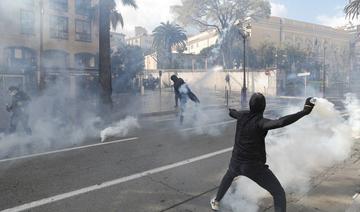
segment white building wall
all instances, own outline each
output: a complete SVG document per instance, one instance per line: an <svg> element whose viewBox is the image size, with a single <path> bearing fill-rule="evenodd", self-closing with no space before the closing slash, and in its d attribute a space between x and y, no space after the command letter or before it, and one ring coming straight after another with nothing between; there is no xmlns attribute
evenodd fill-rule
<svg viewBox="0 0 360 212"><path fill-rule="evenodd" d="M224 71L203 71L199 72L183 71L178 71L177 75L182 78L190 85L192 89L196 90L219 91L224 91L226 84L225 78L227 73L231 74L230 75L230 79L231 91L240 92L243 85L243 72L233 71L228 72ZM246 77L248 92L252 93L255 92L260 92L268 96L277 96L277 75L276 71L272 71L268 76L264 71L248 72ZM172 83L170 79L171 75L176 73L173 71L168 71L164 70L163 74L161 79L163 84L171 85ZM158 71L156 70L151 72L150 72L154 77L158 77Z"/></svg>
<svg viewBox="0 0 360 212"><path fill-rule="evenodd" d="M199 54L203 49L211 46L215 44L216 44L218 37L217 32L213 30L211 31L207 31L188 38L187 45L187 49L185 52L185 53L190 54Z"/></svg>

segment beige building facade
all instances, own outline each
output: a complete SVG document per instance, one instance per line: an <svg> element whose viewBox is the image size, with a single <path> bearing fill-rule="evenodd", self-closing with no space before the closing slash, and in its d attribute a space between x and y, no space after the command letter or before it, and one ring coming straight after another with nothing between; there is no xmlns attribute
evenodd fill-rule
<svg viewBox="0 0 360 212"><path fill-rule="evenodd" d="M250 47L257 48L264 43L272 43L279 47L283 47L288 45L296 47L303 50L308 53L312 53L316 55L322 55L324 51L329 55L340 55L349 54L350 50L350 43L353 38L352 34L350 32L343 29L336 29L331 27L299 21L283 18L275 17L271 17L268 19L252 23L252 31L250 41Z"/></svg>
<svg viewBox="0 0 360 212"><path fill-rule="evenodd" d="M338 51L339 52L348 51L350 47L350 42L353 36L349 32L342 29L335 29L330 27L283 18L275 17L270 17L270 18L251 23L251 37L249 38L250 46L255 49L259 47L264 43L272 43L279 47L287 45L295 46L301 49L320 53L324 48ZM216 44L218 37L216 30L209 30L188 38L186 53L199 54L202 49Z"/></svg>
<svg viewBox="0 0 360 212"><path fill-rule="evenodd" d="M218 39L218 34L216 30L207 30L209 31L205 31L193 36L189 37L187 41L187 44L185 53L188 54L199 54L201 51L202 50L216 44L216 43Z"/></svg>
<svg viewBox="0 0 360 212"><path fill-rule="evenodd" d="M97 0L2 0L0 3L0 26L2 30L0 32L0 71L9 73L34 71L38 71L42 68L46 71L62 70L97 69L96 56L98 52L98 24L96 20L92 21L90 18L90 8L97 3Z"/></svg>
<svg viewBox="0 0 360 212"><path fill-rule="evenodd" d="M145 55L144 58L144 69L147 70L156 70L158 68L157 65L157 54L155 53L151 53L153 54Z"/></svg>
<svg viewBox="0 0 360 212"><path fill-rule="evenodd" d="M144 49L152 49L153 37L149 35L140 35L142 36L137 36L129 38L126 39L126 43L129 45L142 47L140 48Z"/></svg>
<svg viewBox="0 0 360 212"><path fill-rule="evenodd" d="M110 37L111 48L114 50L120 46L124 45L126 43L125 38L125 34L121 33L113 32L111 32Z"/></svg>
<svg viewBox="0 0 360 212"><path fill-rule="evenodd" d="M126 39L126 44L134 46L138 46L143 49L151 49L153 44L153 36L148 34L146 29L142 27L138 26L136 26L135 29L135 36L127 38Z"/></svg>

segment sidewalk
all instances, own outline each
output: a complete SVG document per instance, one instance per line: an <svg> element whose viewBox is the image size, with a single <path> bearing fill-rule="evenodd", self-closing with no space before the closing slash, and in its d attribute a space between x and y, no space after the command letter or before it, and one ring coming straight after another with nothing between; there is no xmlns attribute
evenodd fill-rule
<svg viewBox="0 0 360 212"><path fill-rule="evenodd" d="M348 159L325 170L320 171L317 175L312 177L310 189L307 193L303 195L287 193L287 212L360 212L360 195L353 201L353 196L360 191L360 140L357 140L354 146L352 156ZM210 199L216 195L217 187L208 187L208 191L204 189L204 192L189 199L173 207L169 212L196 212L211 211L209 203ZM273 201L270 195L267 195L267 197L258 203L258 212L274 212ZM248 212L242 208L236 208L236 210L222 209L221 212ZM218 182L214 182L216 186Z"/></svg>
<svg viewBox="0 0 360 212"><path fill-rule="evenodd" d="M358 139L354 147L352 156L347 160L328 169L313 179L312 187L306 195L301 197L293 197L291 201L288 205L288 211L292 212L293 211L316 212L320 211L333 212L360 212L360 207L354 207L353 210L349 210L350 206L356 202L352 198L356 193L360 192L360 142Z"/></svg>

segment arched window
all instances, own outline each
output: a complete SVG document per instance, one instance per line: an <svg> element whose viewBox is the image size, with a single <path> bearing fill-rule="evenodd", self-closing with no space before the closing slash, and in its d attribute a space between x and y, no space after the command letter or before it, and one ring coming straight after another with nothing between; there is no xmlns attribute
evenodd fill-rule
<svg viewBox="0 0 360 212"><path fill-rule="evenodd" d="M7 47L5 50L5 56L6 64L10 71L28 71L35 70L37 65L36 58L36 54L34 50L27 47L23 47L19 46L21 47Z"/></svg>
<svg viewBox="0 0 360 212"><path fill-rule="evenodd" d="M68 68L69 66L69 53L66 53L68 52L61 50L51 49L49 50L45 50L43 54L43 66L46 68Z"/></svg>
<svg viewBox="0 0 360 212"><path fill-rule="evenodd" d="M75 54L75 63L77 68L96 68L96 62L95 55L90 53L83 52Z"/></svg>

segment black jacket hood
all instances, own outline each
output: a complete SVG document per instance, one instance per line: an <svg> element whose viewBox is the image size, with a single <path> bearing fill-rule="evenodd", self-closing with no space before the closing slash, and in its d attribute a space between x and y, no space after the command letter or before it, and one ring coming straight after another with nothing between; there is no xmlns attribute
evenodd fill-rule
<svg viewBox="0 0 360 212"><path fill-rule="evenodd" d="M253 113L263 113L265 109L266 105L266 101L264 95L260 93L254 93L251 97L249 103L250 111Z"/></svg>
<svg viewBox="0 0 360 212"><path fill-rule="evenodd" d="M171 78L172 81L174 82L178 80L179 79L176 75L172 75Z"/></svg>

